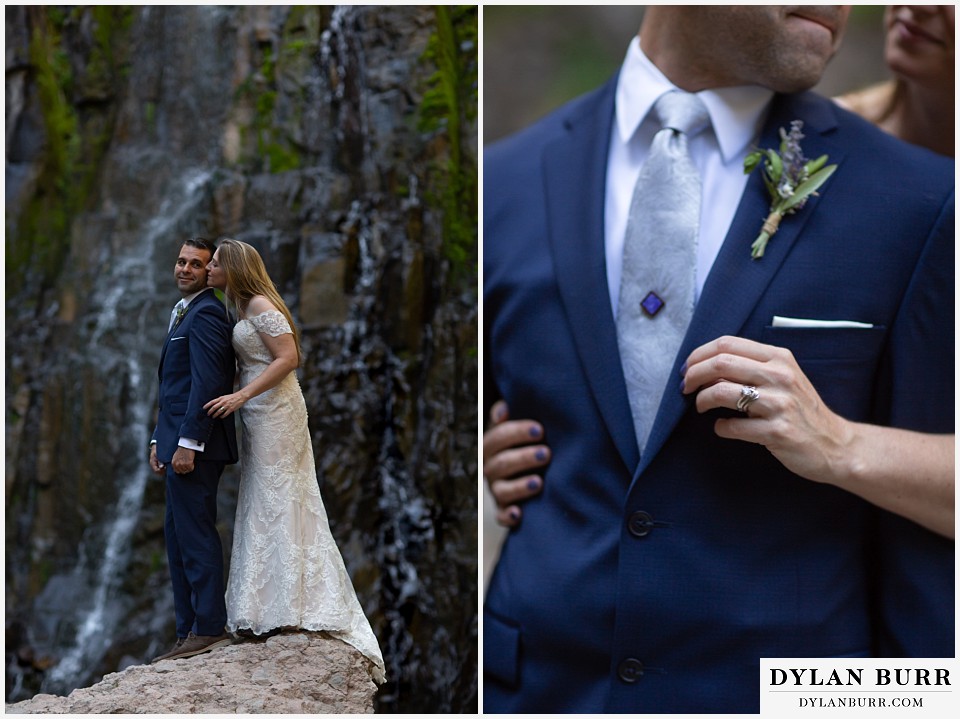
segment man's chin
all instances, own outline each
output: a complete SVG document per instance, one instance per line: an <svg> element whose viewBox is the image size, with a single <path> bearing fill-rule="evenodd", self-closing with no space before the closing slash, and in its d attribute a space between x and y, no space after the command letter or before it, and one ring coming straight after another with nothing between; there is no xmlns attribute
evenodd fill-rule
<svg viewBox="0 0 960 719"><path fill-rule="evenodd" d="M806 91L815 87L821 78L827 62L820 63L808 58L808 62L804 64L798 63L793 66L792 71L775 78L767 88L776 92L788 94Z"/></svg>
<svg viewBox="0 0 960 719"><path fill-rule="evenodd" d="M178 290L185 296L193 294L207 288L205 284L201 285L192 283L186 283L178 282Z"/></svg>

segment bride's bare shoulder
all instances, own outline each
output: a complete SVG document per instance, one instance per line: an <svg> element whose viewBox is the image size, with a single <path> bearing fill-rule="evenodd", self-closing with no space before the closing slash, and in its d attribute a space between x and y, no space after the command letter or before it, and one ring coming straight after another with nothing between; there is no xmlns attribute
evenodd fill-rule
<svg viewBox="0 0 960 719"><path fill-rule="evenodd" d="M256 295L249 300L246 310L246 315L249 317L253 317L272 310L277 312L277 307L268 299L261 295Z"/></svg>
<svg viewBox="0 0 960 719"><path fill-rule="evenodd" d="M867 120L876 124L887 114L893 102L895 85L891 80L868 87L864 89L834 98L835 102L842 107L855 113Z"/></svg>

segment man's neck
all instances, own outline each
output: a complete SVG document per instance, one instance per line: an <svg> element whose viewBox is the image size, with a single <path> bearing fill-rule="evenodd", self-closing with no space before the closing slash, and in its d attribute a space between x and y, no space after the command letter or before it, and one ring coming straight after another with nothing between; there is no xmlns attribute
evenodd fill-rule
<svg viewBox="0 0 960 719"><path fill-rule="evenodd" d="M674 85L681 90L693 93L724 86L714 75L716 68L710 67L699 68L690 54L680 52L656 33L652 31L644 32L646 26L642 26L639 35L641 48L644 53L663 75Z"/></svg>

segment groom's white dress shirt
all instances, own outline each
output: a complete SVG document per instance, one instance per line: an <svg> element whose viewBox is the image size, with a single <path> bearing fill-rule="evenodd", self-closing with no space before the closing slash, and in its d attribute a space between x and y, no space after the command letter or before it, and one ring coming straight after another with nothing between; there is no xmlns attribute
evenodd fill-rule
<svg viewBox="0 0 960 719"><path fill-rule="evenodd" d="M757 85L703 91L698 94L708 109L712 126L689 141L691 155L700 175L703 190L699 231L696 292L697 299L731 224L747 180L743 172L743 161L758 136L773 92ZM650 112L658 98L666 92L677 89L643 53L638 37L634 37L628 49L618 80L615 98L615 120L611 135L606 178L605 213L605 249L608 285L613 312L616 317L621 276L624 239L633 189L659 125ZM750 251L749 241L744 248L745 257Z"/></svg>

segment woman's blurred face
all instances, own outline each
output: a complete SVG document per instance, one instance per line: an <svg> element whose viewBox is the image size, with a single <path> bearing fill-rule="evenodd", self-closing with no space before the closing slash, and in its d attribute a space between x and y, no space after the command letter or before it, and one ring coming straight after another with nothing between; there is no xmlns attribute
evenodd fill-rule
<svg viewBox="0 0 960 719"><path fill-rule="evenodd" d="M222 267L219 263L219 248L213 256L206 268L207 272L207 285L221 290L226 290L226 275Z"/></svg>
<svg viewBox="0 0 960 719"><path fill-rule="evenodd" d="M890 70L899 77L929 89L953 92L955 75L954 30L955 9L953 5L932 5L928 6L888 6L885 15L886 36L885 57Z"/></svg>

